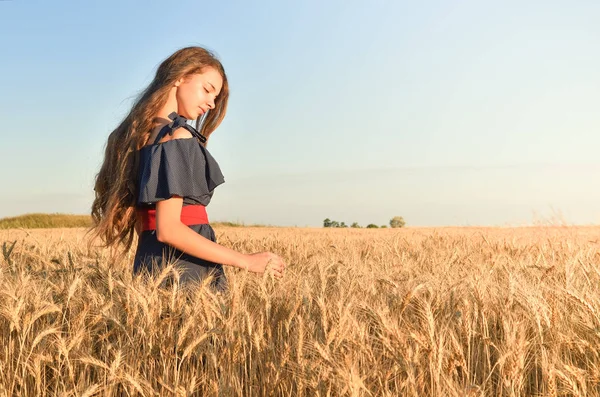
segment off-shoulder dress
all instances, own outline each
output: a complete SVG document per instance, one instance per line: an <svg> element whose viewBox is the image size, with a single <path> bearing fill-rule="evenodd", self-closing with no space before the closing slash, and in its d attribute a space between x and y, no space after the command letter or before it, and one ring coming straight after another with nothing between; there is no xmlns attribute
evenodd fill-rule
<svg viewBox="0 0 600 397"><path fill-rule="evenodd" d="M138 217L154 210L157 202L176 196L183 197L183 207L191 205L206 207L210 202L216 187L225 182L218 163L202 144L206 139L181 116L174 112L168 116L173 121L161 129L153 144L147 145L140 150L137 201ZM168 262L175 263L180 271L180 282L201 281L210 275L214 276L212 287L223 292L227 287L227 282L222 265L201 259L183 252L165 243L158 241L155 229L140 231L133 268L134 274L146 271L153 273L160 270ZM188 225L193 231L216 243L215 231L207 221L201 223ZM188 129L193 134L192 138L173 139L163 142L159 142L167 133L172 135L173 131L181 127Z"/></svg>

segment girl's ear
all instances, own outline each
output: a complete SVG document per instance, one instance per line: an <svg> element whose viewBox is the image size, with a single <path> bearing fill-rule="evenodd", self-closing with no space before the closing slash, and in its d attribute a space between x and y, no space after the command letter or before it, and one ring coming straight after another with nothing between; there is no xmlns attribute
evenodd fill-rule
<svg viewBox="0 0 600 397"><path fill-rule="evenodd" d="M184 78L183 77L181 78L175 82L174 86L177 87L184 81Z"/></svg>

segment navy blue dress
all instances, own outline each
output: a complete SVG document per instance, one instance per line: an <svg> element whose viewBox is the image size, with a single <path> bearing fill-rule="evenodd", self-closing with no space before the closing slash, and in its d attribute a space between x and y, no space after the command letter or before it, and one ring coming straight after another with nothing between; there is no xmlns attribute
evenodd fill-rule
<svg viewBox="0 0 600 397"><path fill-rule="evenodd" d="M168 117L173 121L160 131L153 144L143 147L140 151L137 206L155 208L156 202L170 198L174 195L183 197L183 206L195 204L208 205L213 195L215 188L224 182L224 178L216 161L202 144L206 140L198 131L188 124L186 119L172 112ZM134 261L134 274L146 271L153 273L160 272L167 262L175 263L180 273L180 282L201 281L209 275L213 276L212 287L219 291L225 291L228 287L222 264L211 262L187 254L165 243L158 241L155 230L142 231L139 238ZM193 231L216 243L215 232L209 224L189 225ZM192 133L193 138L173 139L164 142L159 142L167 133L172 134L178 127L184 127Z"/></svg>

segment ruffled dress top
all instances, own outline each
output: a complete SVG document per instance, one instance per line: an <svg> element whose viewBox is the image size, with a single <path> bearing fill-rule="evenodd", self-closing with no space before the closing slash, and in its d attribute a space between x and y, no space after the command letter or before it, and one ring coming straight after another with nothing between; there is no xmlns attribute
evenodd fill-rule
<svg viewBox="0 0 600 397"><path fill-rule="evenodd" d="M172 121L159 132L153 144L144 146L140 151L137 206L141 208L155 208L156 202L176 196L183 197L183 205L201 205L206 206L210 203L216 187L224 183L224 178L218 163L204 146L207 139L188 123L186 119L174 112L168 116ZM180 273L180 282L201 281L210 275L214 277L212 286L219 290L225 290L227 286L222 264L213 263L187 254L167 244L157 241L155 230L147 230L140 233L134 261L134 274L146 271L153 273L161 270L168 263L175 262ZM213 228L207 223L187 226L197 233L215 242L216 238ZM163 142L159 142L167 133L172 135L175 130L182 127L193 133L191 138L173 139Z"/></svg>

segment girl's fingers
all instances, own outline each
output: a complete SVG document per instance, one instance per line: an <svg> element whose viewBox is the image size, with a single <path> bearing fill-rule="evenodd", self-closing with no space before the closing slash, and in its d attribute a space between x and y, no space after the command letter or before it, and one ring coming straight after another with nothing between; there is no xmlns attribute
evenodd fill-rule
<svg viewBox="0 0 600 397"><path fill-rule="evenodd" d="M283 272L285 268L285 264L282 258L275 254L271 254L270 258L267 262L264 273L268 275L271 275L277 278L283 278Z"/></svg>
<svg viewBox="0 0 600 397"><path fill-rule="evenodd" d="M280 266L274 265L273 265L268 268L268 272L277 278L282 278L283 276L283 270Z"/></svg>
<svg viewBox="0 0 600 397"><path fill-rule="evenodd" d="M281 265L275 264L274 264L272 268L272 270L280 273L283 271L283 267Z"/></svg>
<svg viewBox="0 0 600 397"><path fill-rule="evenodd" d="M270 260L268 262L268 266L271 266L275 268L279 268L284 267L283 261L279 258L274 258L276 259Z"/></svg>

